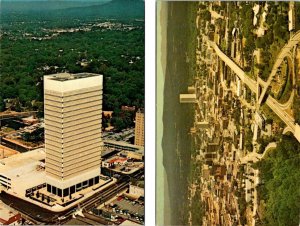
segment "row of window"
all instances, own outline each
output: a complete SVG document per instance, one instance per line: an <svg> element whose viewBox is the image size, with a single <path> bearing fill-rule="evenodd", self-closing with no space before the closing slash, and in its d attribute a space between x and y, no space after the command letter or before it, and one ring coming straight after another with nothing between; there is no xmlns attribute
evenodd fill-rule
<svg viewBox="0 0 300 226"><path fill-rule="evenodd" d="M94 185L99 183L99 176L90 179L77 184L65 189L61 189L54 186L52 186L49 184L47 184L47 190L48 192L58 196L61 197L65 197L75 193L83 189Z"/></svg>

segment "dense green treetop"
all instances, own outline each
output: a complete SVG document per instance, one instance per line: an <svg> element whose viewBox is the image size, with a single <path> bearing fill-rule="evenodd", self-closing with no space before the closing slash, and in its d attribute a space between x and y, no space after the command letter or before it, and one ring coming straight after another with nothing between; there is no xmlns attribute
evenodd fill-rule
<svg viewBox="0 0 300 226"><path fill-rule="evenodd" d="M144 107L144 27L142 1L127 0L123 2L116 0L110 2L112 14L116 14L117 6L135 2L131 10L123 17L115 18L103 15L97 16L96 12L103 10L100 6L96 7L91 12L83 8L73 8L79 12L74 16L67 16L63 15L59 17L55 13L43 15L32 13L15 12L5 13L1 9L2 28L1 33L1 56L0 61L1 77L0 81L1 93L1 99L12 98L18 98L23 107L32 108L31 100L43 101L43 75L64 72L76 73L85 72L104 74L104 110L117 110L123 105L135 105L139 107Z"/></svg>
<svg viewBox="0 0 300 226"><path fill-rule="evenodd" d="M260 176L263 188L261 192L262 197L266 202L266 212L264 218L264 225L276 226L287 225L299 225L300 195L300 173L299 169L300 163L300 143L293 137L284 135L281 142L280 141L276 149L271 151L271 153L267 157L257 164L260 171Z"/></svg>

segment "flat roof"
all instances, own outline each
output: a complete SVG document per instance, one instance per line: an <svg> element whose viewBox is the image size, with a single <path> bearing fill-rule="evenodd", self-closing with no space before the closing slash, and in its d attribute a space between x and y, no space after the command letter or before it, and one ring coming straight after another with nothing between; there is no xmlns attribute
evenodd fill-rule
<svg viewBox="0 0 300 226"><path fill-rule="evenodd" d="M43 148L39 148L34 150L19 154L14 155L10 157L0 160L0 174L10 179L11 179L12 184L19 186L12 186L13 191L20 195L23 194L26 189L36 186L45 182L46 174L44 170L37 171L37 167L40 163L41 160L45 159L46 154Z"/></svg>
<svg viewBox="0 0 300 226"><path fill-rule="evenodd" d="M119 225L126 225L130 226L135 225L141 225L137 223L129 220L126 220Z"/></svg>
<svg viewBox="0 0 300 226"><path fill-rule="evenodd" d="M58 81L62 82L66 81L79 79L84 78L92 77L96 76L100 76L100 74L86 73L70 74L72 73L59 73L57 74L49 75L49 79Z"/></svg>
<svg viewBox="0 0 300 226"><path fill-rule="evenodd" d="M118 146L121 146L129 148L134 149L137 151L144 151L144 147L143 146L139 146L127 143L128 142L122 141L118 141L107 139L103 139L104 145L106 144L110 144Z"/></svg>
<svg viewBox="0 0 300 226"><path fill-rule="evenodd" d="M1 201L0 202L0 219L7 221L12 217L18 214L18 212L12 208Z"/></svg>
<svg viewBox="0 0 300 226"><path fill-rule="evenodd" d="M0 160L0 173L1 175L5 175L10 178L15 176L16 178L16 174L22 175L23 174L27 172L26 168L31 168L34 163L35 167L38 163L38 162L46 158L46 154L43 148L38 148L40 149L37 149L19 154L16 154L7 158L3 159Z"/></svg>

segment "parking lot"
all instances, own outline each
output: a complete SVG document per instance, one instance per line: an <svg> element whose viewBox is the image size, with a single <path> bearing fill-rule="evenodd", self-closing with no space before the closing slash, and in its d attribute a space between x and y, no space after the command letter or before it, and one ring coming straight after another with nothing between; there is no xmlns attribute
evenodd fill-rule
<svg viewBox="0 0 300 226"><path fill-rule="evenodd" d="M117 199L114 203L120 208L118 209L124 210L128 210L128 212L132 214L136 214L140 216L144 216L144 206L140 205L139 203L135 201L127 200L124 198L120 200Z"/></svg>
<svg viewBox="0 0 300 226"><path fill-rule="evenodd" d="M102 137L103 135L103 139L113 140L120 141L129 141L127 140L134 136L134 128L127 128L129 129L124 129L124 130L118 133L116 132L103 132Z"/></svg>

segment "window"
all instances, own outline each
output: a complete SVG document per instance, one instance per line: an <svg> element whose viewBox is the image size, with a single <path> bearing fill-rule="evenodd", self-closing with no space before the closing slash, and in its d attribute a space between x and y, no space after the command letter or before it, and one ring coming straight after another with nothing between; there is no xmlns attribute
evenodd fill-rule
<svg viewBox="0 0 300 226"><path fill-rule="evenodd" d="M58 190L58 196L60 196L61 198L62 194L62 189L58 189L60 188L56 189Z"/></svg>
<svg viewBox="0 0 300 226"><path fill-rule="evenodd" d="M63 190L63 197L70 195L69 194L69 188L67 188Z"/></svg>

